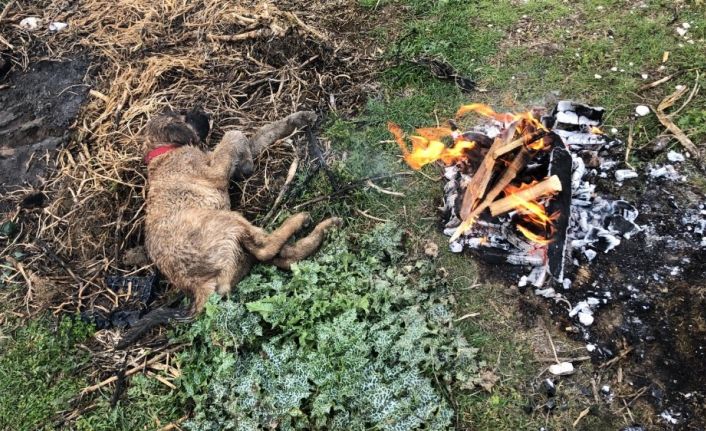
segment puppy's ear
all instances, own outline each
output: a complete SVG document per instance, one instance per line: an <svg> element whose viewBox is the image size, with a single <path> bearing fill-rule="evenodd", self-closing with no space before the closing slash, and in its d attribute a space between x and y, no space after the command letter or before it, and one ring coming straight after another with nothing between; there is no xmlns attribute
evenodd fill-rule
<svg viewBox="0 0 706 431"><path fill-rule="evenodd" d="M205 140L210 130L210 119L208 115L199 108L195 108L185 114L185 120L193 129L197 134L201 141Z"/></svg>
<svg viewBox="0 0 706 431"><path fill-rule="evenodd" d="M171 122L164 126L163 130L164 136L164 141L167 142L178 145L187 145L197 143L198 138L192 129L189 128L187 124L180 122Z"/></svg>

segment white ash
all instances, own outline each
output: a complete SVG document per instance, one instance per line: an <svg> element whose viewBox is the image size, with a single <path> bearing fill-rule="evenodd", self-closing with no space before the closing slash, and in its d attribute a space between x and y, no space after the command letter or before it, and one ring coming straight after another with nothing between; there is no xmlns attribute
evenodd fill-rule
<svg viewBox="0 0 706 431"><path fill-rule="evenodd" d="M685 156L682 154L673 150L668 152L667 157L669 161L674 162L676 163L685 161Z"/></svg>
<svg viewBox="0 0 706 431"><path fill-rule="evenodd" d="M678 181L684 181L687 179L677 172L673 165L668 164L663 166L655 166L650 168L649 175L653 178L664 178L669 180Z"/></svg>
<svg viewBox="0 0 706 431"><path fill-rule="evenodd" d="M681 416L679 413L676 413L671 410L666 410L660 414L660 417L666 422L670 424L675 425L679 423L679 421L678 417Z"/></svg>
<svg viewBox="0 0 706 431"><path fill-rule="evenodd" d="M615 171L615 177L617 181L622 182L627 179L637 178L638 177L638 173L633 170L629 169L620 169Z"/></svg>

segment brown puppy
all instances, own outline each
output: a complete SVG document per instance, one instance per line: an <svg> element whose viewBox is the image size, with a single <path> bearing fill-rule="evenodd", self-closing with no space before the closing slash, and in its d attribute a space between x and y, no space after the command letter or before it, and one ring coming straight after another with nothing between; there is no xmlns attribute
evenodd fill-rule
<svg viewBox="0 0 706 431"><path fill-rule="evenodd" d="M309 256L318 249L328 229L341 223L339 218L330 218L319 223L309 235L292 244L288 244L288 239L311 221L307 213L299 213L291 217L271 234L249 223L241 214L231 211L228 189L230 179L235 175L242 177L250 175L253 169L253 157L259 154L267 145L292 133L295 129L311 123L317 118L313 112L298 112L262 128L250 140L242 132L228 131L212 152L205 152L195 146L208 135L208 118L202 113L192 112L184 115L172 114L161 115L150 120L144 131L146 162L148 166L148 191L146 205L145 229L147 254L171 283L191 297L192 303L188 310L161 308L150 312L123 337L117 348L126 347L151 328L171 320L186 321L201 311L212 293L226 294L247 274L254 262L269 263L288 270L292 263Z"/></svg>

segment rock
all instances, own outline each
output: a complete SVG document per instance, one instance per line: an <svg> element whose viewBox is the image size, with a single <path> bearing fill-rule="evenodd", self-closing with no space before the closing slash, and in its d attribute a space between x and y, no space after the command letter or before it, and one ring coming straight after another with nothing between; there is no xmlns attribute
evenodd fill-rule
<svg viewBox="0 0 706 431"><path fill-rule="evenodd" d="M62 22L52 22L51 24L50 22L48 29L52 32L58 32L63 30L67 28L69 24Z"/></svg>
<svg viewBox="0 0 706 431"><path fill-rule="evenodd" d="M30 31L34 31L42 27L42 20L38 17L30 16L32 17L27 17L21 20L19 24L21 28Z"/></svg>
<svg viewBox="0 0 706 431"><path fill-rule="evenodd" d="M575 371L572 363L568 362L560 362L562 363L551 365L549 368L549 372L555 375L559 376L570 375L574 373Z"/></svg>
<svg viewBox="0 0 706 431"><path fill-rule="evenodd" d="M636 116L637 115L641 117L648 115L650 112L650 108L645 105L638 105L635 109Z"/></svg>

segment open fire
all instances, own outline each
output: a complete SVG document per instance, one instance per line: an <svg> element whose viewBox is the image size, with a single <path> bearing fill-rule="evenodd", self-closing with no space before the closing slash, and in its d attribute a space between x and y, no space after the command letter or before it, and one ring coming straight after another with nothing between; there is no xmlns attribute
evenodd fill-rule
<svg viewBox="0 0 706 431"><path fill-rule="evenodd" d="M594 195L595 186L584 178L587 170L583 159L592 152L615 144L599 129L604 110L562 100L550 114L538 109L524 113L497 113L487 105L472 104L461 107L449 126L417 129L415 134L407 136L399 126L389 122L388 127L400 147L405 162L415 170L439 160L445 165L445 178L443 216L452 251L474 250L486 261L531 267L531 272L520 280L521 285L532 284L538 294L560 300L561 296L551 287L542 289L550 276L567 289L572 281L564 279L564 267L567 262L576 262L577 254L590 261L599 252L607 252L641 228L634 223L638 211L626 201L610 201ZM462 131L458 124L471 112L486 117L486 122ZM590 313L589 308L599 304L590 304L575 313ZM580 322L590 324L586 317Z"/></svg>

